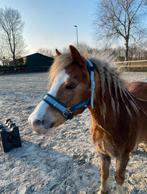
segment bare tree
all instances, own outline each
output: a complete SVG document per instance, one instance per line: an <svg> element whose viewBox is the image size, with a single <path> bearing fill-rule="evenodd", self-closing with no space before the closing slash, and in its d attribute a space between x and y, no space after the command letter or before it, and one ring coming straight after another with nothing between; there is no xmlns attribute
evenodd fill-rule
<svg viewBox="0 0 147 194"><path fill-rule="evenodd" d="M85 57L88 56L91 50L90 46L88 45L84 42L79 42L78 45L78 49ZM77 45L76 43L75 46Z"/></svg>
<svg viewBox="0 0 147 194"><path fill-rule="evenodd" d="M38 53L51 57L55 56L54 55L54 51L52 49L44 48L40 48L39 50L38 48Z"/></svg>
<svg viewBox="0 0 147 194"><path fill-rule="evenodd" d="M6 56L11 58L12 59L14 64L15 64L17 58L20 57L24 49L24 44L22 34L23 27L24 23L22 21L20 13L17 10L9 8L4 8L6 9L1 8L0 11L0 29L2 40L1 45L1 49L3 49L3 52L5 56L2 57L4 57Z"/></svg>
<svg viewBox="0 0 147 194"><path fill-rule="evenodd" d="M125 59L127 62L129 55L129 43L133 40L137 41L137 38L141 38L144 33L144 29L140 24L141 13L143 13L143 9L145 5L144 0L101 0L100 5L100 12L98 15L96 23L98 32L102 35L103 34L107 40L112 38L117 39L122 39L124 43L125 47ZM143 16L146 17L146 15Z"/></svg>

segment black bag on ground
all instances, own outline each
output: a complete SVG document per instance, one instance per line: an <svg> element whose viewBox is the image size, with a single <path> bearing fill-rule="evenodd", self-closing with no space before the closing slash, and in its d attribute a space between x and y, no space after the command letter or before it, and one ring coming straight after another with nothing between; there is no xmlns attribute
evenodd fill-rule
<svg viewBox="0 0 147 194"><path fill-rule="evenodd" d="M1 146L4 152L8 152L12 149L14 148L21 147L21 141L19 132L19 128L15 125L15 123L10 120L12 119L7 119L5 123L6 124L0 124L0 132L1 142Z"/></svg>

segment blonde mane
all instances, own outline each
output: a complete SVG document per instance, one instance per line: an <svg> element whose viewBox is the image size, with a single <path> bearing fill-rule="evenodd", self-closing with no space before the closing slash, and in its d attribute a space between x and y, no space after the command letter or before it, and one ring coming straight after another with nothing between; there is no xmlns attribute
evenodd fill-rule
<svg viewBox="0 0 147 194"><path fill-rule="evenodd" d="M103 61L93 58L89 59L94 63L97 70L98 71L101 84L101 103L99 103L101 113L105 121L106 114L108 110L107 111L107 107L104 97L107 88L111 102L111 106L113 114L119 114L121 109L120 100L122 101L126 110L126 114L127 112L131 119L134 111L137 115L139 111L139 109L138 105L136 102L134 98L130 92L129 92L125 86L123 81L120 78L118 74L115 69L112 68L107 62ZM114 91L112 91L112 86L114 89Z"/></svg>

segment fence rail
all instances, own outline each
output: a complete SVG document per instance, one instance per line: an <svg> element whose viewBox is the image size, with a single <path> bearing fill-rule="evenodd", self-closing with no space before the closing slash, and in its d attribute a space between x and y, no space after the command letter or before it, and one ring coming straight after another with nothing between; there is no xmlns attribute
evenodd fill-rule
<svg viewBox="0 0 147 194"><path fill-rule="evenodd" d="M114 62L115 65L117 65L117 67L127 67L131 68L138 67L147 67L147 60L137 60L135 61L128 61Z"/></svg>

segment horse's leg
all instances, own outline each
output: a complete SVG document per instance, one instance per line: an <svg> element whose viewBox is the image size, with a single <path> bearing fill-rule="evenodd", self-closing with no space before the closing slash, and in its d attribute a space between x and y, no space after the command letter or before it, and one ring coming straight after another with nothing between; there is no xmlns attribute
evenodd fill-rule
<svg viewBox="0 0 147 194"><path fill-rule="evenodd" d="M118 159L117 157L116 162L116 174L115 178L117 183L117 194L123 194L125 193L123 189L123 186L122 186L124 182L125 178L125 173L126 167L128 163L129 159L129 156L130 155L126 154L124 155Z"/></svg>
<svg viewBox="0 0 147 194"><path fill-rule="evenodd" d="M146 153L147 151L147 144L144 144L143 148Z"/></svg>
<svg viewBox="0 0 147 194"><path fill-rule="evenodd" d="M141 146L146 153L147 151L147 143L142 143Z"/></svg>
<svg viewBox="0 0 147 194"><path fill-rule="evenodd" d="M100 169L101 167L100 171L101 169L101 181L100 192L99 190L98 194L106 194L108 193L107 180L109 176L109 169L111 161L111 158L109 156L102 154L101 157L101 164Z"/></svg>

